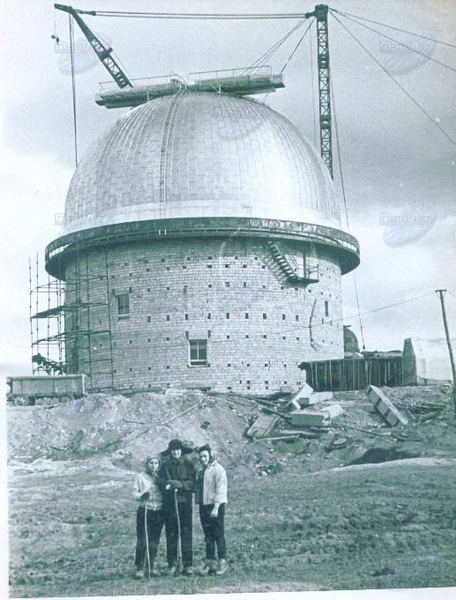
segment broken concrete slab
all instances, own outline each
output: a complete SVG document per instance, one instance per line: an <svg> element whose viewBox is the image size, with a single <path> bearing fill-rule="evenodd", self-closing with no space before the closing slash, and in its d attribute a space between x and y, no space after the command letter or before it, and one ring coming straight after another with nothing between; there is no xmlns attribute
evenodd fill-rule
<svg viewBox="0 0 456 600"><path fill-rule="evenodd" d="M323 407L319 410L322 412L326 413L330 419L334 419L335 418L344 412L344 410L341 406L340 404L335 403Z"/></svg>
<svg viewBox="0 0 456 600"><path fill-rule="evenodd" d="M317 426L325 424L330 420L328 413L321 411L307 409L305 410L295 410L290 413L291 424L295 426Z"/></svg>
<svg viewBox="0 0 456 600"><path fill-rule="evenodd" d="M334 399L333 398L333 392L314 392L308 397L303 397L298 400L300 406L308 406Z"/></svg>
<svg viewBox="0 0 456 600"><path fill-rule="evenodd" d="M271 431L278 420L279 417L274 415L264 415L259 416L246 433L247 436L251 438L260 438L265 436Z"/></svg>
<svg viewBox="0 0 456 600"><path fill-rule="evenodd" d="M393 427L399 424L406 425L408 424L408 419L398 410L387 396L376 386L370 385L367 391L367 395L373 404L374 407L389 425Z"/></svg>

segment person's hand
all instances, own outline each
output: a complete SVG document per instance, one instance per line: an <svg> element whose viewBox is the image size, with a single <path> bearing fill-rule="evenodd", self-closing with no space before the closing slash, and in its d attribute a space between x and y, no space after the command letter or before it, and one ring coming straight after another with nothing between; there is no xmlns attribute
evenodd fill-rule
<svg viewBox="0 0 456 600"><path fill-rule="evenodd" d="M214 507L211 512L211 518L217 518L218 516L218 507Z"/></svg>
<svg viewBox="0 0 456 600"><path fill-rule="evenodd" d="M171 487L175 489L179 489L183 487L183 483L177 480L169 480L168 483Z"/></svg>
<svg viewBox="0 0 456 600"><path fill-rule="evenodd" d="M150 499L150 493L148 490L141 495L140 500L142 501Z"/></svg>

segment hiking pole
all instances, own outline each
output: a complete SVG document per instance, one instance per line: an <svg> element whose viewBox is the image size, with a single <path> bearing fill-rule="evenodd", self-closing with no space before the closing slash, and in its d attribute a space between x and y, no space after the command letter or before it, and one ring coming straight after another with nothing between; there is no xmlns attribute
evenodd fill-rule
<svg viewBox="0 0 456 600"><path fill-rule="evenodd" d="M146 556L148 567L148 574L150 580L150 563L149 544L148 533L147 518L147 514L148 512L147 507L146 505L144 509L145 513L145 521L144 519L145 527L146 548Z"/></svg>
<svg viewBox="0 0 456 600"><path fill-rule="evenodd" d="M178 575L181 569L182 561L182 557L181 534L181 528L180 517L178 509L177 493L178 491L176 487L174 490L174 502L177 521L177 532L178 536L177 545L177 555L176 570L175 575Z"/></svg>

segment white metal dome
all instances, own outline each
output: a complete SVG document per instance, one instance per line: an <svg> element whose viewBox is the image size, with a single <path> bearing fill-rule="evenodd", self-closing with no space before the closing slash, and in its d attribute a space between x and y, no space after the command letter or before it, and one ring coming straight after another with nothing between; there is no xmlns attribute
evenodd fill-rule
<svg viewBox="0 0 456 600"><path fill-rule="evenodd" d="M146 220L203 217L251 217L292 221L328 226L340 229L340 204L327 170L316 151L288 120L265 105L251 99L215 93L184 92L150 101L130 111L100 137L87 153L75 172L66 200L64 234L105 225Z"/></svg>

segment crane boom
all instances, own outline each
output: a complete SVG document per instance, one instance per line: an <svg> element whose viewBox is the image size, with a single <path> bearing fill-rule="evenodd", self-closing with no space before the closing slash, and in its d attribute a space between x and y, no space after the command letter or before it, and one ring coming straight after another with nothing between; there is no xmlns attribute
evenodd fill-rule
<svg viewBox="0 0 456 600"><path fill-rule="evenodd" d="M332 128L331 105L330 72L329 45L328 38L328 5L316 5L314 12L305 14L306 17L315 16L317 25L317 57L319 92L319 114L320 136L320 150L321 156L332 178L333 176Z"/></svg>
<svg viewBox="0 0 456 600"><path fill-rule="evenodd" d="M83 11L72 8L74 7L58 4L54 4L55 9L60 10L69 14L74 18L101 62L105 67L121 90L126 87L133 87L132 83L112 56L112 48L107 46L101 41L97 37L79 15L84 14L96 15L96 11Z"/></svg>

